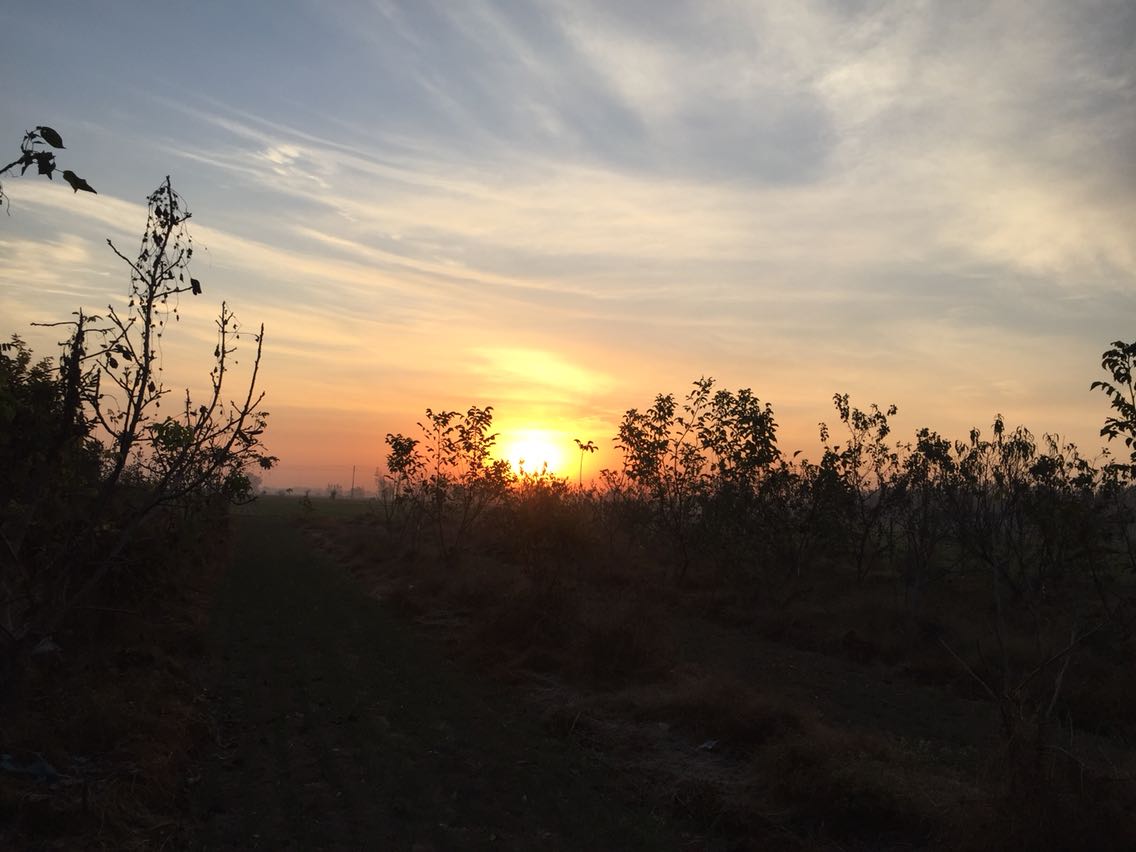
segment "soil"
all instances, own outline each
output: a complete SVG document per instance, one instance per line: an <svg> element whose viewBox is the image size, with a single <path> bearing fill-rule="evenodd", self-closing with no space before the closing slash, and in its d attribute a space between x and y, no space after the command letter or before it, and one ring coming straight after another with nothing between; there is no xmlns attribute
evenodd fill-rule
<svg viewBox="0 0 1136 852"><path fill-rule="evenodd" d="M217 596L209 637L213 666L208 694L215 729L193 805L200 828L195 847L205 850L256 849L522 850L667 849L684 846L668 825L585 749L550 735L499 686L460 670L441 644L420 636L365 594L344 570L308 544L292 516L242 516L235 520L232 564Z"/></svg>

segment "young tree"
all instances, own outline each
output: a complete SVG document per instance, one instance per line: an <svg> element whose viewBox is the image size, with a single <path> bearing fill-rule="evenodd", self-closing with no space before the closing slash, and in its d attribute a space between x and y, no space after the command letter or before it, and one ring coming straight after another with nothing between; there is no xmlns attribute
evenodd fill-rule
<svg viewBox="0 0 1136 852"><path fill-rule="evenodd" d="M1114 465L1125 478L1136 479L1136 382L1133 375L1136 370L1136 342L1115 341L1102 355L1102 368L1111 374L1111 381L1100 380L1092 382L1090 389L1104 391L1115 414L1107 418L1099 434L1110 441L1120 438L1130 453L1128 462Z"/></svg>
<svg viewBox="0 0 1136 852"><path fill-rule="evenodd" d="M508 461L490 458L498 434L491 432L493 406L482 408L474 406L464 412L426 410L426 421L418 424L424 436L422 441L397 434L388 434L385 441L391 450L387 457L387 467L396 484L396 493L405 497L412 518L425 515L434 523L439 545L445 559L456 562L467 537L484 510L504 497L514 477Z"/></svg>
<svg viewBox="0 0 1136 852"><path fill-rule="evenodd" d="M898 409L892 404L882 411L874 402L866 413L851 405L848 394L834 394L833 401L840 420L846 427L848 440L843 444L829 445L829 429L824 423L820 424L821 438L825 445L825 454L822 466L835 472L843 489L843 508L851 559L858 579L863 582L881 555L893 545L887 529L897 492L898 452L886 442L891 428L888 418L896 415Z"/></svg>
<svg viewBox="0 0 1136 852"><path fill-rule="evenodd" d="M725 519L743 523L757 485L781 457L776 444L776 427L771 406L761 403L749 388L735 393L721 389L714 392L714 379L705 377L697 380L679 408L673 395L658 395L653 406L644 412L630 408L622 419L615 445L624 452L624 475L654 508L657 525L671 538L679 557L679 579L684 578L691 562L694 540L700 528L722 530L716 525Z"/></svg>
<svg viewBox="0 0 1136 852"><path fill-rule="evenodd" d="M19 578L20 591L3 601L6 637L10 645L53 632L72 610L94 592L109 574L125 565L139 535L160 515L184 518L220 502L252 497L248 467L271 468L276 461L260 444L267 420L256 385L263 343L263 327L251 337L257 346L246 391L236 401L224 396L241 327L224 303L216 323L217 335L207 397L195 402L187 390L179 413L162 417L158 411L169 390L163 385L160 342L181 293L201 294L200 282L188 274L193 251L186 223L191 216L168 179L149 198L148 221L137 256L130 259L111 243L111 248L130 270L131 283L125 311L109 306L104 318L79 311L73 321L48 325L69 328L59 376L47 397L57 426L45 433L45 463L37 484L25 485L17 495L19 535L9 517L5 522L0 557L6 576ZM79 477L70 468L78 447L94 447L99 463ZM9 366L5 372L27 387L29 372ZM50 493L63 502L54 514ZM55 516L67 519L60 531ZM16 365L26 358L17 350Z"/></svg>
<svg viewBox="0 0 1136 852"><path fill-rule="evenodd" d="M709 405L713 378L696 381L680 411L673 394L657 395L654 404L643 413L634 408L625 412L615 444L624 453L624 473L654 509L656 525L671 539L679 558L678 578L684 578L691 561L691 537L698 496L705 485L704 474L707 458L698 440L698 422Z"/></svg>
<svg viewBox="0 0 1136 852"><path fill-rule="evenodd" d="M595 453L600 448L590 440L586 442L582 442L579 438L575 438L574 440L580 452L579 468L578 475L578 486L582 490L582 473L585 453Z"/></svg>

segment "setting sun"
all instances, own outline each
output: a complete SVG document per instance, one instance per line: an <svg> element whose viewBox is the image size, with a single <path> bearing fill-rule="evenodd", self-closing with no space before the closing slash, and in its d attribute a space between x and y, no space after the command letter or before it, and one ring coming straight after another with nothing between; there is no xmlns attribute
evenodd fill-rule
<svg viewBox="0 0 1136 852"><path fill-rule="evenodd" d="M545 429L530 428L502 434L500 442L500 456L509 461L515 472L539 473L546 466L548 472L560 476L567 476L566 455L571 439L556 431Z"/></svg>

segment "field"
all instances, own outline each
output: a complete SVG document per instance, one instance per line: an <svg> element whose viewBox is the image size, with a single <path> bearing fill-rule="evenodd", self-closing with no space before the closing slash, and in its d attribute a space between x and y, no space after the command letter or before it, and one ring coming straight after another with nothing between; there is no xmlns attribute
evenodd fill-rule
<svg viewBox="0 0 1136 852"><path fill-rule="evenodd" d="M757 589L692 570L675 583L671 561L637 541L613 542L595 521L593 502L563 496L563 506L540 505L541 530L517 531L517 514L530 524L537 515L522 502L489 516L458 562L427 543L411 543L394 533L381 503L316 502L303 515L315 539L376 599L449 648L460 664L519 697L545 730L597 761L622 788L627 805L661 815L687 848L839 849L856 848L1078 848L1126 848L1133 836L1134 752L1130 699L1136 692L1129 636L1079 644L1071 662L1035 673L1041 692L1002 690L996 667L981 649L991 639L988 590L963 576L928 591L921 616L916 620L892 578L872 575L859 580L836 567L781 578ZM1030 671L1039 640L1036 620L1010 618L1002 641L1017 670ZM1063 629L1064 600L1043 616L1055 631Z"/></svg>
<svg viewBox="0 0 1136 852"><path fill-rule="evenodd" d="M1000 646L1027 683L999 681L988 588L963 571L927 588L918 619L892 576L819 561L800 572L724 573L717 561L691 561L680 574L666 539L602 520L611 496L529 483L493 505L466 531L460 551L442 546L455 530L407 532L405 503L266 497L233 511L224 546L141 588L112 588L116 606L95 606L57 638L60 650L32 656L8 683L2 729L12 765L29 771L0 777L4 845L11 848L340 849L1129 849L1136 803L1131 633L1103 627L1053 662L1037 668L1038 646L1067 631L1071 596L1092 602L1092 583L1070 583L1042 618L1003 617ZM1124 602L1133 593L1123 574L1110 594ZM34 776L37 759L50 766L51 777Z"/></svg>

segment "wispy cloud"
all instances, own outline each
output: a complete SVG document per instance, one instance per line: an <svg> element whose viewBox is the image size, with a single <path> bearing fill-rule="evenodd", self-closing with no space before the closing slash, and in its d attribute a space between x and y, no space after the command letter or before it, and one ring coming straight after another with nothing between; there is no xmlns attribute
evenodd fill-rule
<svg viewBox="0 0 1136 852"><path fill-rule="evenodd" d="M130 156L170 164L193 209L205 292L269 324L272 392L286 411L316 404L371 417L469 393L493 395L519 410L538 403L593 426L705 372L757 389L810 432L833 389L893 399L949 424L1005 408L1096 436L1084 389L1102 344L1127 332L1134 306L1136 195L1136 9L1128 2L971 3L555 2L531 7L483 1L460 3L376 2L255 7L230 13L224 34L204 8L178 10L174 39L214 44L213 53L186 56L184 95L130 78L119 103L80 83L73 118L107 156L98 197L78 198L42 181L6 181L17 210L2 242L5 311L15 317L99 293L99 234L136 239L145 209L114 184L136 186ZM124 51L126 8L84 18L109 56ZM0 58L5 68L46 50L86 55L84 45L36 44L34 38ZM100 80L125 81L129 69L107 59Z"/></svg>

